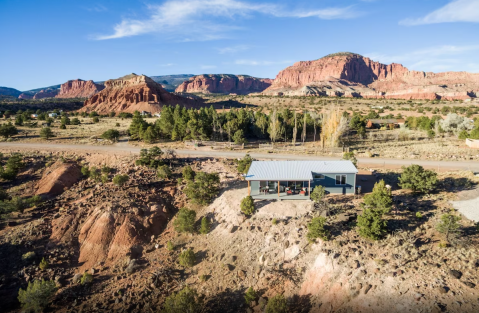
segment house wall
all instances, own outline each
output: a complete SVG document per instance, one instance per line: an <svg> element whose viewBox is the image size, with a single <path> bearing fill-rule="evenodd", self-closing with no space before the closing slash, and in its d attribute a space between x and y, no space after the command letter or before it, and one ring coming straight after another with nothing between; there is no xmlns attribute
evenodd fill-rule
<svg viewBox="0 0 479 313"><path fill-rule="evenodd" d="M326 191L332 194L354 194L354 191L356 179L356 174L322 174L326 177L323 179L314 179L311 184L312 189L317 186L320 185L324 186ZM336 175L346 175L346 185L336 185Z"/></svg>

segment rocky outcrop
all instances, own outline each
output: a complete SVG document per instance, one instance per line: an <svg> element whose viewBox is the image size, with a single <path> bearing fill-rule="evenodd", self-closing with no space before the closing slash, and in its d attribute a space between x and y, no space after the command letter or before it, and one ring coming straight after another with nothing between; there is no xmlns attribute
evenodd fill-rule
<svg viewBox="0 0 479 313"><path fill-rule="evenodd" d="M59 93L56 97L59 98L88 98L99 92L104 89L104 86L99 84L94 83L92 80L86 81L79 79L74 80L70 80L65 83L61 85Z"/></svg>
<svg viewBox="0 0 479 313"><path fill-rule="evenodd" d="M34 94L33 99L38 99L51 98L55 97L58 93L58 89L44 89Z"/></svg>
<svg viewBox="0 0 479 313"><path fill-rule="evenodd" d="M42 178L37 184L37 189L35 194L40 196L45 199L51 198L60 194L67 188L72 186L81 179L82 175L79 165L75 163L67 163L60 161L58 161L55 163L45 171Z"/></svg>
<svg viewBox="0 0 479 313"><path fill-rule="evenodd" d="M28 93L21 93L18 97L18 99L24 99L26 100L33 99L34 94Z"/></svg>
<svg viewBox="0 0 479 313"><path fill-rule="evenodd" d="M206 74L204 75L197 75L184 82L176 88L175 92L184 93L220 93L227 94L231 93L240 94L246 94L258 92L262 92L272 84L272 79L265 79L257 78L245 75L210 74Z"/></svg>
<svg viewBox="0 0 479 313"><path fill-rule="evenodd" d="M393 63L389 65L382 64L357 54L349 53L333 54L314 61L301 61L283 70L278 74L273 83L264 93L269 94L315 95L318 91L309 91L317 89L334 94L344 92L344 96L352 96L370 98L422 99L443 99L450 100L475 98L479 90L479 75L465 72L453 72L437 73L414 71L410 71L400 64ZM333 82L334 88L325 87Z"/></svg>
<svg viewBox="0 0 479 313"><path fill-rule="evenodd" d="M161 107L166 104L170 105L174 105L178 104L186 106L194 106L196 101L175 95L168 92L159 84L154 81L150 78L144 75L136 75L135 73L116 79L109 80L105 82L105 89L86 100L84 106L81 110L88 112L95 111L99 113L118 112L123 112L146 111L151 113L155 113L161 111Z"/></svg>

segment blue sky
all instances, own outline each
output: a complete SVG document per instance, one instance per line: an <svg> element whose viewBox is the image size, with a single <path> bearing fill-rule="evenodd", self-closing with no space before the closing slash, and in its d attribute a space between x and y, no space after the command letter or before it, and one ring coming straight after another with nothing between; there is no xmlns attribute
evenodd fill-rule
<svg viewBox="0 0 479 313"><path fill-rule="evenodd" d="M101 80L119 77L131 73L150 75L219 73L248 74L253 76L274 78L279 71L297 61L317 59L327 54L342 51L355 52L387 64L394 62L403 64L411 69L429 71L460 71L479 72L479 44L477 35L479 31L479 0L283 0L279 1L221 0L96 0L69 1L61 0L0 0L0 35L3 43L0 49L0 85L25 90L58 84L75 78Z"/></svg>

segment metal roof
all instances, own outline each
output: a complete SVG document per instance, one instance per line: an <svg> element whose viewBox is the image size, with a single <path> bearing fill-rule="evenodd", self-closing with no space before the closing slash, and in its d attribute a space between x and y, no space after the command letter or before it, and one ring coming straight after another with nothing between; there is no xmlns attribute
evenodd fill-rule
<svg viewBox="0 0 479 313"><path fill-rule="evenodd" d="M344 174L357 173L358 171L351 161L343 160L341 161L253 161L246 176L246 180L296 180L300 181L313 180L312 173L327 174Z"/></svg>

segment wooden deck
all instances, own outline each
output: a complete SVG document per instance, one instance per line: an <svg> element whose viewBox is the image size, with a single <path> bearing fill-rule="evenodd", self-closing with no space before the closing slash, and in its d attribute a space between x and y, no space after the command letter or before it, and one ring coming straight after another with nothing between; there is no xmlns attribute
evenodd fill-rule
<svg viewBox="0 0 479 313"><path fill-rule="evenodd" d="M280 193L278 198L278 193L274 193L264 194L257 193L255 194L251 193L252 198L256 200L282 200L280 201L287 200L310 200L310 199L309 195L302 195L298 194L292 195L288 195L284 192Z"/></svg>

